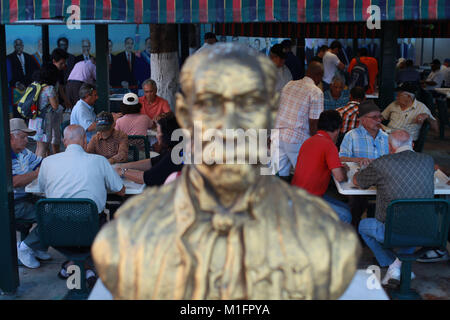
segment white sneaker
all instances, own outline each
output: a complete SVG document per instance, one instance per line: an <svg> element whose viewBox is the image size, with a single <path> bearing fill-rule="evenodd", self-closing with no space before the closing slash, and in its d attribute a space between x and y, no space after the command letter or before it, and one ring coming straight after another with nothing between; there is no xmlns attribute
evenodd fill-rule
<svg viewBox="0 0 450 320"><path fill-rule="evenodd" d="M40 260L50 260L52 258L50 254L47 252L39 250L33 250L34 252L35 257Z"/></svg>
<svg viewBox="0 0 450 320"><path fill-rule="evenodd" d="M17 249L17 253L19 261L25 266L29 268L35 269L40 267L40 265L39 261L35 258L34 251L25 244L25 243L21 242L18 247Z"/></svg>
<svg viewBox="0 0 450 320"><path fill-rule="evenodd" d="M391 279L392 280L399 282L400 281L401 273L401 268L397 267L389 267L387 272L382 281L382 285L387 285ZM411 274L411 280L416 278L415 274L412 271Z"/></svg>

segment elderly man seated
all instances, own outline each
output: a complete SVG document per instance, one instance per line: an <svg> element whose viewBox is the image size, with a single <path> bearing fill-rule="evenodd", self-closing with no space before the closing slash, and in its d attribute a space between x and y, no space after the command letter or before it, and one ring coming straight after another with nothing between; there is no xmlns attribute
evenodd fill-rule
<svg viewBox="0 0 450 320"><path fill-rule="evenodd" d="M382 245L384 241L386 210L392 200L409 198L413 199L428 198L434 198L434 162L432 156L414 152L412 148L412 138L405 130L396 130L389 135L389 154L375 160L366 168L355 174L353 180L354 184L364 189L375 185L377 189L376 211L375 218L363 219L359 225L359 232L365 242L372 251L381 267L389 267L382 283L387 285L390 279L400 280L400 274L401 262L391 250L384 249ZM402 248L398 253L414 253L414 248Z"/></svg>
<svg viewBox="0 0 450 320"><path fill-rule="evenodd" d="M28 129L23 119L14 118L10 120L10 137L14 194L14 213L16 219L21 219L34 220L36 216L34 201L30 194L25 194L25 186L37 178L42 159L26 148L28 141L28 136L35 135L35 131ZM17 252L19 261L25 266L29 268L36 268L40 267L40 262L36 259L43 260L47 260L52 257L46 252L48 248L41 245L39 239L38 227L35 227L24 240L18 243Z"/></svg>
<svg viewBox="0 0 450 320"><path fill-rule="evenodd" d="M64 152L47 157L42 162L38 177L39 186L47 198L87 198L93 200L96 204L99 215L99 222L102 226L106 221L106 216L104 212L107 196L107 191L110 190L120 196L125 195L125 187L122 180L105 158L101 156L89 154L84 151L86 147L86 132L80 125L70 125L64 129L64 144L66 148ZM58 276L62 278L68 277L67 268L71 263L67 260L63 265L61 270ZM95 277L90 272L86 274L87 279Z"/></svg>
<svg viewBox="0 0 450 320"><path fill-rule="evenodd" d="M359 127L349 131L345 136L340 146L340 159L344 162L356 162L361 166L367 166L370 162L379 157L389 153L388 140L388 135L380 129L382 116L379 109L372 100L366 100L359 105L359 115L360 123ZM368 197L364 196L349 196L349 203L352 214L352 224L356 227L358 226L361 216L368 207Z"/></svg>
<svg viewBox="0 0 450 320"><path fill-rule="evenodd" d="M432 129L437 132L439 130L437 121L426 106L415 98L416 88L414 85L406 83L397 88L398 93L396 100L389 105L382 113L382 118L389 121L387 127L391 129L402 129L407 131L411 136L414 142L418 139L420 130L423 123L427 120L429 121Z"/></svg>
<svg viewBox="0 0 450 320"><path fill-rule="evenodd" d="M101 155L108 159L109 163L111 164L123 162L127 162L128 158L128 138L127 134L114 128L114 118L112 114L108 112L101 112L97 117L96 124L97 134L92 138L87 147L86 152Z"/></svg>
<svg viewBox="0 0 450 320"><path fill-rule="evenodd" d="M324 110L335 110L338 108L344 107L349 101L349 91L346 89L344 90L345 83L343 78L336 76L332 80L329 90L324 91Z"/></svg>

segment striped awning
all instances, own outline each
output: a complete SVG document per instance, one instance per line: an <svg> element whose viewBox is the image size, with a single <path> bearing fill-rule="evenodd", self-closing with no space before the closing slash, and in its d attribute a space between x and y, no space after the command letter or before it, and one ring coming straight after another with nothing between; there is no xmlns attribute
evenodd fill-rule
<svg viewBox="0 0 450 320"><path fill-rule="evenodd" d="M333 22L357 22L366 21L369 16L367 9L370 5L377 5L380 9L381 20L437 20L450 19L450 0L1 0L0 24L5 24L38 20L52 19L67 20L71 14L66 12L72 4L80 7L80 21L113 21L131 23L217 23L240 22L299 22L304 23Z"/></svg>

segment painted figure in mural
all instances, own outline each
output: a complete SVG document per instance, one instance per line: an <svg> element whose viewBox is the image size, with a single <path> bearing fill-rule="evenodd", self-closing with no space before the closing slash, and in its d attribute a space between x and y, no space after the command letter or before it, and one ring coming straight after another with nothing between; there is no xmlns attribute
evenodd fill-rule
<svg viewBox="0 0 450 320"><path fill-rule="evenodd" d="M43 63L43 58L42 43L42 39L39 39L37 43L37 49L36 51L32 56L37 66L41 67Z"/></svg>
<svg viewBox="0 0 450 320"><path fill-rule="evenodd" d="M30 84L32 80L31 76L35 70L39 69L39 65L35 61L30 54L24 52L24 45L22 39L15 39L14 42L14 50L11 54L7 55L7 59L10 61L11 67L11 77L9 83L10 87L15 87L23 90Z"/></svg>
<svg viewBox="0 0 450 320"><path fill-rule="evenodd" d="M127 37L124 42L124 50L116 55L114 65L113 64L114 73L116 74L114 86L118 86L124 88L135 89L137 83L134 74L134 67L136 56L134 52L133 53L134 42L133 38Z"/></svg>
<svg viewBox="0 0 450 320"><path fill-rule="evenodd" d="M67 80L76 62L77 58L72 54L68 52L69 44L69 40L65 37L61 37L57 39L57 48L64 50L68 55L66 62L67 67L64 71L64 81L67 82Z"/></svg>
<svg viewBox="0 0 450 320"><path fill-rule="evenodd" d="M83 61L89 61L92 56L90 53L91 45L91 43L89 39L85 39L83 40L82 41L82 54L76 57L75 63L78 62L85 60Z"/></svg>
<svg viewBox="0 0 450 320"><path fill-rule="evenodd" d="M137 81L138 87L141 87L143 82L147 79L151 78L151 65L150 61L151 53L151 41L149 36L145 41L145 50L140 52L136 53L136 58L134 68L134 74Z"/></svg>
<svg viewBox="0 0 450 320"><path fill-rule="evenodd" d="M354 276L360 251L359 241L351 227L339 221L338 217L322 199L310 195L302 189L290 186L274 176L260 175L260 165L249 164L249 151L238 146L236 153L244 155L247 164L185 164L181 176L168 185L146 189L143 194L132 198L116 212L116 218L105 226L97 236L92 248L94 261L102 281L116 299L336 299L340 297ZM191 133L198 131L203 135L208 128L216 128L227 141L226 129L270 129L270 112L278 103L278 95L275 91L276 68L270 60L244 45L226 43L213 46L189 57L184 64L180 74L182 93L177 93L176 112L179 124ZM212 141L203 141L203 147L210 145Z"/></svg>

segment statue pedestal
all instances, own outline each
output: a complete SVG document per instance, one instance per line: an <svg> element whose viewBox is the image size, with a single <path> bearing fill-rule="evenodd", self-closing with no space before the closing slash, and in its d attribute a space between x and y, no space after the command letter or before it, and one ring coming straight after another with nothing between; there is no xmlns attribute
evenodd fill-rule
<svg viewBox="0 0 450 320"><path fill-rule="evenodd" d="M356 271L354 278L347 289L344 293L338 300L390 300L381 285L377 279L368 279L372 276L362 269ZM89 300L113 300L111 293L105 287L100 279L98 279L89 297ZM373 287L378 287L373 289L369 289L368 283Z"/></svg>

